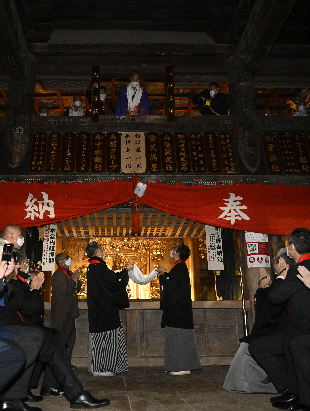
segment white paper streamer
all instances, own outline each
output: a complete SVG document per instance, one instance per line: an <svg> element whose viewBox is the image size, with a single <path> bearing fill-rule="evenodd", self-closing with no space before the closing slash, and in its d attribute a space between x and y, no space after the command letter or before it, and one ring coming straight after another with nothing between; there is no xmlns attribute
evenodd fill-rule
<svg viewBox="0 0 310 411"><path fill-rule="evenodd" d="M145 277L135 263L134 266L133 270L129 270L128 273L129 278L135 283L142 285L145 285L152 281L158 274L158 273L155 268L149 275Z"/></svg>

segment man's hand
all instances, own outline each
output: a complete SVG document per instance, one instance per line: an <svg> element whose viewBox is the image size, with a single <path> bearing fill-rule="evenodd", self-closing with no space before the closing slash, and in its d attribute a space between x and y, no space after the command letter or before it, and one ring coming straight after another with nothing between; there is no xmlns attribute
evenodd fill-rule
<svg viewBox="0 0 310 411"><path fill-rule="evenodd" d="M157 266L156 271L161 274L162 273L166 272L166 270L162 267L158 267Z"/></svg>
<svg viewBox="0 0 310 411"><path fill-rule="evenodd" d="M310 272L306 267L302 266L298 266L298 269L297 267L299 274L297 275L297 279L298 278L304 283L306 287L310 288Z"/></svg>
<svg viewBox="0 0 310 411"><path fill-rule="evenodd" d="M289 266L286 262L283 257L280 257L277 272L277 274L283 276L285 278L286 278L289 267Z"/></svg>
<svg viewBox="0 0 310 411"><path fill-rule="evenodd" d="M126 267L128 271L135 269L134 268L134 264L133 263L129 263Z"/></svg>
<svg viewBox="0 0 310 411"><path fill-rule="evenodd" d="M76 282L79 280L80 274L80 272L77 268L77 271L76 269L72 275L72 279Z"/></svg>
<svg viewBox="0 0 310 411"><path fill-rule="evenodd" d="M12 258L9 264L8 265L6 261L2 261L2 251L0 254L0 279L1 279L6 276L7 276L14 270L15 266L14 260Z"/></svg>
<svg viewBox="0 0 310 411"><path fill-rule="evenodd" d="M270 274L268 274L265 268L260 268L260 278L258 282L258 284L260 288L264 288L269 287L271 283L271 279Z"/></svg>
<svg viewBox="0 0 310 411"><path fill-rule="evenodd" d="M33 278L31 282L31 290L35 289L38 290L40 289L45 279L45 277L44 272L40 272L34 277Z"/></svg>

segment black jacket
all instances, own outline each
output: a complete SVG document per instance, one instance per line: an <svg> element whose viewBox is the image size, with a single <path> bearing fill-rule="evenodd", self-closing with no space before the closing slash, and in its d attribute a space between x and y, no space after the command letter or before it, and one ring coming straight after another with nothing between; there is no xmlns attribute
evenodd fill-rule
<svg viewBox="0 0 310 411"><path fill-rule="evenodd" d="M95 264L90 264L87 270L87 299L88 307L89 329L90 333L99 333L119 328L121 324L119 313L119 309L129 307L129 301L126 289L128 282L128 270L126 269L118 273L116 273L109 269L104 261L98 257L92 257L89 261L96 260L100 262Z"/></svg>
<svg viewBox="0 0 310 411"><path fill-rule="evenodd" d="M294 332L299 330L310 329L310 290L297 277L298 272L297 268L301 265L305 266L310 271L310 260L308 259L296 264L291 268L288 271L286 279L282 281L278 280L274 281L274 286L270 291L269 296L272 303L279 304L288 301L290 306L290 313L287 321L279 327L279 332Z"/></svg>
<svg viewBox="0 0 310 411"><path fill-rule="evenodd" d="M212 98L210 95L210 91L207 89L198 94L192 99L194 104L195 104L202 115L228 115L229 105L228 100L228 96L223 93L218 93ZM201 96L205 97L206 101L199 98ZM209 101L209 106L208 104Z"/></svg>
<svg viewBox="0 0 310 411"><path fill-rule="evenodd" d="M0 312L0 320L3 324L14 325L23 325L43 327L44 321L44 303L39 289L30 291L30 287L20 279L8 281L7 290L5 293L5 307L1 307Z"/></svg>
<svg viewBox="0 0 310 411"><path fill-rule="evenodd" d="M266 288L260 288L256 291L255 296L255 309L256 313L255 320L251 333L247 336L240 339L241 342L245 342L249 343L255 338L272 334L277 329L279 325L287 321L289 313L289 302L285 301L280 304L274 304L270 302L269 295L270 291L274 287L276 282L280 282L285 280L279 279L273 282L270 287Z"/></svg>
<svg viewBox="0 0 310 411"><path fill-rule="evenodd" d="M163 328L167 326L175 328L190 329L194 329L190 282L189 273L185 262L178 263L171 269L170 273L165 273L159 277L160 283L162 289L161 308L163 312L161 327Z"/></svg>
<svg viewBox="0 0 310 411"><path fill-rule="evenodd" d="M71 278L73 273L69 270L68 271L69 278L62 270L58 268L53 274L51 279L52 291L51 314L51 321L52 327L61 330L66 329L66 325L72 321L72 318L77 318L79 315L78 303L76 293L80 291L81 286L81 282L79 280L77 283Z"/></svg>

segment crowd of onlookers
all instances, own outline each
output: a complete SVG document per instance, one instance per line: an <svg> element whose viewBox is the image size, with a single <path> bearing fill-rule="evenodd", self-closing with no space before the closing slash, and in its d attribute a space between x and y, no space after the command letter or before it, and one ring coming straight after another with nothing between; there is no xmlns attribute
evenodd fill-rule
<svg viewBox="0 0 310 411"><path fill-rule="evenodd" d="M240 340L241 344L226 377L224 387L227 391L243 393L277 393L281 394L270 399L273 407L285 410L310 410L310 270L310 231L305 228L297 228L290 234L287 248L281 249L275 258L273 264L275 279L266 270L262 269L257 291L255 295L256 309L256 317L251 333Z"/></svg>
<svg viewBox="0 0 310 411"><path fill-rule="evenodd" d="M79 271L71 272L72 260L66 253L56 254L57 269L52 276L51 328L44 325L44 304L40 289L44 281L44 273L40 271L29 273L27 258L22 248L24 239L18 226L10 225L5 228L0 244L0 409L8 411L42 411L39 407L29 406L27 402L38 403L46 396L66 396L72 408L95 408L109 405L109 399L97 399L84 389L74 372L74 368L71 364L71 356L76 337L75 320L79 316L76 293L80 290ZM280 394L270 398L272 406L277 409L310 411L310 230L306 228L297 228L289 235L287 248L281 248L273 261L273 273L261 268L255 299L256 317L251 333L240 339L241 343L226 377L223 388L230 392ZM96 242L92 240L85 249L90 262L87 270L88 290L88 309L90 340L90 362L88 371L97 376L111 376L128 371L126 342L118 310L129 306L126 288L129 278L139 284L146 284L159 275L161 292L162 326L165 330L165 370L174 375L183 375L201 367L197 347L194 329L189 273L185 262L190 257L190 250L184 243L172 249L170 255L174 264L168 274L163 267L157 267L146 278L132 262L120 272L114 272L106 266L104 249ZM31 390L38 387L43 366L45 370L39 395L34 395Z"/></svg>
<svg viewBox="0 0 310 411"><path fill-rule="evenodd" d="M8 411L42 411L38 406L30 406L26 403L39 403L47 396L59 396L64 395L70 403L70 408L97 408L109 405L110 401L106 399L96 399L85 389L74 373L67 344L68 337L61 327L60 323L55 324L58 328L52 328L44 326L44 303L40 290L44 280L44 272L36 272L29 274L26 255L21 249L24 239L18 226L10 225L5 228L0 247L0 369L0 409ZM70 278L70 284L68 292L69 298L62 303L64 312L73 309L76 304L74 291L76 286L76 280ZM40 395L34 395L30 389L38 387L42 366L46 367L41 388ZM70 324L66 324L65 328L71 332Z"/></svg>
<svg viewBox="0 0 310 411"><path fill-rule="evenodd" d="M131 118L150 115L152 112L146 89L140 85L140 76L138 72L132 72L130 78L130 83L125 87L121 89L120 95L115 108L107 97L107 91L105 86L100 85L100 115L116 115L119 121L131 121ZM212 82L207 89L198 94L190 95L192 101L202 115L228 115L229 111L228 99L228 95L220 92L220 87L218 83ZM90 110L83 106L83 98L79 95L73 96L73 105L64 112L63 116L91 116ZM91 89L87 88L85 96L89 106L91 106L92 96ZM49 110L45 107L40 107L39 112L40 116L49 116Z"/></svg>
<svg viewBox="0 0 310 411"><path fill-rule="evenodd" d="M116 115L119 121L125 121L129 122L132 118L150 115L152 111L146 89L140 85L140 76L138 72L132 72L130 78L130 82L127 86L122 88L115 108L110 100L107 96L107 89L104 85L100 85L99 110L99 115ZM221 92L222 87L216 82L211 82L207 88L199 93L188 94L188 97L194 107L199 111L202 116L215 115L229 115L229 98L227 93L227 89ZM64 116L90 116L91 112L84 106L87 101L87 107L91 108L92 102L92 97L91 86L86 91L84 104L81 95L76 95L73 97L72 106L64 111ZM286 102L290 106L292 116L308 116L310 111L309 100L309 94L299 93L298 97ZM49 116L49 109L46 107L41 107L39 110L39 116ZM276 110L268 109L264 110L263 114L267 116L277 115Z"/></svg>

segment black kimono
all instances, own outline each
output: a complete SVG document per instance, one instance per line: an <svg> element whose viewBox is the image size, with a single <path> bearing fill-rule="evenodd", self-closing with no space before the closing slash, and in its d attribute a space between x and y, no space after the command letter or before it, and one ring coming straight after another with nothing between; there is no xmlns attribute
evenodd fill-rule
<svg viewBox="0 0 310 411"><path fill-rule="evenodd" d="M168 273L164 273L160 278L161 294L161 306L163 313L161 326L165 329L165 349L164 370L172 372L184 372L188 373L192 370L201 368L194 329L191 293L191 288L189 274L185 261L179 260Z"/></svg>
<svg viewBox="0 0 310 411"><path fill-rule="evenodd" d="M90 365L90 371L97 375L102 375L108 373L118 374L127 371L128 367L125 338L118 310L129 306L129 302L126 287L128 283L128 270L126 269L118 273L114 272L108 268L105 262L99 257L93 257L89 259L90 264L87 270L87 294L89 326L89 330L91 334Z"/></svg>

